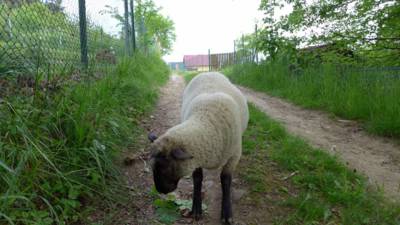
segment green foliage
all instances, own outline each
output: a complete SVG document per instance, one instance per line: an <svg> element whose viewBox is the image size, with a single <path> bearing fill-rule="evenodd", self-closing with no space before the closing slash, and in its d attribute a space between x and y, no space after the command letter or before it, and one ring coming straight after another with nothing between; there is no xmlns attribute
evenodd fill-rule
<svg viewBox="0 0 400 225"><path fill-rule="evenodd" d="M192 200L182 199L177 198L174 193L163 196L159 195L154 185L148 194L154 199L153 204L156 210L156 214L158 221L164 224L173 224L176 220L180 218L180 212L187 212L191 211L192 207ZM202 205L203 211L207 211L207 205L203 203Z"/></svg>
<svg viewBox="0 0 400 225"><path fill-rule="evenodd" d="M172 49L172 45L176 38L175 33L174 22L170 18L163 16L160 11L162 9L156 6L153 0L137 0L135 4L135 23L137 46L141 51L146 53L151 52L156 53L163 55L170 53ZM123 37L125 36L125 19L123 15L119 12L117 7L106 6L106 10L104 10L100 13L106 13L112 15L112 17L118 20L122 30L120 35Z"/></svg>
<svg viewBox="0 0 400 225"><path fill-rule="evenodd" d="M158 219L161 223L168 224L173 224L179 217L180 216L178 210L177 212L177 207L174 202L175 201L169 200L156 199L153 204L156 208L156 215Z"/></svg>
<svg viewBox="0 0 400 225"><path fill-rule="evenodd" d="M250 120L248 128L244 135L245 154L254 157L267 157L278 163L278 166L290 172L296 172L295 176L290 178L299 191L282 203L294 209L284 218L276 222L280 224L387 224L398 224L400 220L400 205L396 203L390 203L384 199L380 193L369 190L365 178L348 169L336 158L321 150L312 148L305 142L299 138L290 136L283 127L252 106L250 106ZM244 175L246 180L253 185L253 192L267 192L267 185L263 177L268 166L263 162L264 158L259 158L258 163L249 164L248 172ZM284 187L281 191L287 192ZM252 141L256 137L258 141Z"/></svg>
<svg viewBox="0 0 400 225"><path fill-rule="evenodd" d="M3 52L0 55L0 61L8 67L7 71L11 70L15 73L26 74L30 74L45 73L46 75L57 74L57 75L66 73L73 69L80 69L80 54L79 21L69 16L60 9L57 3L44 3L38 1L33 3L24 3L15 7L10 7L6 4L0 4L0 50ZM117 54L121 52L123 42L103 32L101 28L92 24L89 21L88 32L89 57L93 66L99 63L95 58L96 54L100 51L112 47Z"/></svg>
<svg viewBox="0 0 400 225"><path fill-rule="evenodd" d="M173 224L178 218L179 220L180 215L178 210L182 207L182 205L186 204L186 201L184 200L177 199L174 194L169 194L165 197L163 198L159 195L154 186L153 186L150 192L150 196L152 196L154 200L153 204L156 210L156 214L158 221L164 224Z"/></svg>
<svg viewBox="0 0 400 225"><path fill-rule="evenodd" d="M353 0L347 1L336 0L322 1L284 0L276 1L262 0L260 10L264 11L266 16L264 19L265 27L262 32L260 40L262 50L272 56L277 52L285 51L286 46L281 44L282 42L294 42L296 47L301 48L300 46L328 44L329 45L335 45L335 49L331 52L346 50L353 51L355 56L359 58L357 63L368 65L387 65L396 66L400 65L399 57L400 43L399 20L400 3L394 0L388 1ZM276 14L284 7L291 8L290 12L278 18Z"/></svg>
<svg viewBox="0 0 400 225"><path fill-rule="evenodd" d="M295 103L306 107L313 108L323 109L333 113L338 116L350 119L356 119L363 122L368 131L381 135L389 136L400 137L400 103L398 100L400 97L400 78L390 70L385 70L377 68L366 68L342 67L329 64L315 65L304 68L292 67L287 63L291 60L280 59L258 65L248 64L235 66L228 69L225 72L235 83L249 87L255 90L266 92L273 95L289 99Z"/></svg>
<svg viewBox="0 0 400 225"><path fill-rule="evenodd" d="M167 80L168 68L157 56L145 57L136 54L134 58L124 60L107 76L99 80L81 83L66 83L59 92L49 92L37 89L32 96L14 94L0 100L0 223L31 224L67 224L78 221L87 208L87 201L96 197L110 198L113 191L111 184L117 182L118 172L112 162L121 148L134 141L135 120L151 108L156 98L156 88Z"/></svg>
<svg viewBox="0 0 400 225"><path fill-rule="evenodd" d="M141 46L146 50L152 46L158 48L157 50L163 55L170 53L172 49L172 45L176 38L175 33L174 22L168 17L163 16L160 12L161 8L156 6L153 0L145 0L141 1L138 1L137 5L135 9L135 17L139 24L136 27L140 28L138 29L139 38L138 36L139 46Z"/></svg>
<svg viewBox="0 0 400 225"><path fill-rule="evenodd" d="M195 76L199 74L199 72L187 71L185 72L183 72L183 76L187 84L188 83L195 77Z"/></svg>
<svg viewBox="0 0 400 225"><path fill-rule="evenodd" d="M60 65L58 60L64 59L68 66L79 62L79 51L77 51L79 44L79 37L72 38L71 35L72 32L78 33L78 27L67 19L65 15L61 13L53 13L45 4L39 3L25 4L19 7L9 8L4 4L0 4L0 37L0 48L5 52L5 56L1 60L6 62L10 67L17 68L22 71L26 68L32 72L43 66L47 67L51 64ZM58 43L57 46L53 46L54 50L52 57L47 57L53 49L51 47L53 43Z"/></svg>

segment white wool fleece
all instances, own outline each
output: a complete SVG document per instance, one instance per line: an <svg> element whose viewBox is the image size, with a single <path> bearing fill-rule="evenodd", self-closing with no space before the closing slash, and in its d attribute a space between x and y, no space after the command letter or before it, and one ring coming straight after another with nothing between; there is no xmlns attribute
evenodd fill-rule
<svg viewBox="0 0 400 225"><path fill-rule="evenodd" d="M247 102L245 98L239 90L223 75L219 73L214 72L199 74L189 83L184 92L181 116L181 124L170 129L155 142L162 145L167 152L175 147L182 148L194 158L180 162L181 175L184 176L191 174L193 170L200 167L208 169L215 169L223 166L224 172L233 172L240 158L242 150L242 135L247 127L249 116Z"/></svg>

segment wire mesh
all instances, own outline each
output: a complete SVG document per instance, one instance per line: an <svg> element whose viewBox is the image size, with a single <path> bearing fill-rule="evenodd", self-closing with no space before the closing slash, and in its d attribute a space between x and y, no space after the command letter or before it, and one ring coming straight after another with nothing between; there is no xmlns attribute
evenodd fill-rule
<svg viewBox="0 0 400 225"><path fill-rule="evenodd" d="M50 75L64 74L81 68L81 52L79 22L79 6L77 0L0 0L0 74L36 74L40 73ZM116 64L116 55L120 53L123 48L123 41L104 32L101 26L95 24L87 18L87 30L89 66L94 67Z"/></svg>

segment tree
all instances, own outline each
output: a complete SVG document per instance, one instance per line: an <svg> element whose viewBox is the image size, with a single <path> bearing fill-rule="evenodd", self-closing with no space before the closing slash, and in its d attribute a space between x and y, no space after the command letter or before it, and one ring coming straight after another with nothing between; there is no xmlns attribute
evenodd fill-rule
<svg viewBox="0 0 400 225"><path fill-rule="evenodd" d="M135 6L135 26L139 29L135 32L137 32L137 36L138 47L141 51L148 52L149 50L156 51L163 55L169 53L172 49L172 45L175 40L175 30L173 21L169 18L164 16L160 13L161 8L157 7L153 1L154 0L144 0L146 1L137 0ZM123 27L125 23L124 16L120 13L116 7L106 6L106 9L100 12L110 14L114 18L119 21L119 26ZM124 28L121 32L121 37L124 37Z"/></svg>
<svg viewBox="0 0 400 225"><path fill-rule="evenodd" d="M52 11L54 13L58 13L63 12L64 8L62 6L62 0L47 0L45 4L47 5L51 12Z"/></svg>
<svg viewBox="0 0 400 225"><path fill-rule="evenodd" d="M262 0L260 7L261 10L265 11L267 16L264 20L266 27L266 34L273 34L274 39L297 39L301 45L324 44L334 44L337 48L350 49L365 59L369 64L373 63L378 64L384 63L392 65L399 65L400 47L400 2L395 0L382 1L380 0L335 0L317 1L295 0ZM274 14L283 7L288 5L292 7L292 11L288 14L278 18ZM270 48L270 44L266 43L265 46Z"/></svg>
<svg viewBox="0 0 400 225"><path fill-rule="evenodd" d="M156 6L153 0L147 0L143 1L138 0L136 5L135 14L136 20L139 24L135 27L139 27L138 36L138 41L139 47L141 46L145 49L152 47L156 49L163 55L169 53L172 49L172 45L176 38L175 34L175 30L173 21L170 18L162 16L160 12L161 8Z"/></svg>

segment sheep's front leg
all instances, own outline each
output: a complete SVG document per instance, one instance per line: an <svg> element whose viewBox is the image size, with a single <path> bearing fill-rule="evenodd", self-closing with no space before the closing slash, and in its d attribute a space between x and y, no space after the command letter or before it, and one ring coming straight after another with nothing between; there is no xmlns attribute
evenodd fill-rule
<svg viewBox="0 0 400 225"><path fill-rule="evenodd" d="M223 171L220 176L222 189L222 200L221 215L222 223L228 225L234 224L233 223L232 214L231 195L231 187L232 177L231 173L225 172Z"/></svg>
<svg viewBox="0 0 400 225"><path fill-rule="evenodd" d="M194 186L193 197L192 207L192 211L191 213L195 220L199 220L201 218L202 212L202 200L201 193L203 177L203 173L202 168L197 168L192 174L193 182Z"/></svg>

